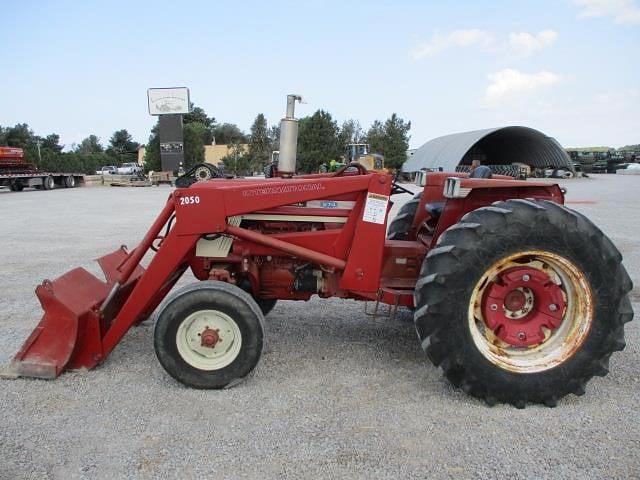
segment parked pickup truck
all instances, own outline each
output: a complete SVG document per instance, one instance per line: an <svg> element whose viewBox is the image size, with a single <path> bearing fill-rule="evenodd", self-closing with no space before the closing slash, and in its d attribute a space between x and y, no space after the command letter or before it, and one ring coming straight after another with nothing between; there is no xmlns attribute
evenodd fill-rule
<svg viewBox="0 0 640 480"><path fill-rule="evenodd" d="M116 166L103 166L102 168L96 171L97 176L98 175L111 175L116 174L118 170Z"/></svg>
<svg viewBox="0 0 640 480"><path fill-rule="evenodd" d="M117 174L122 175L132 175L140 173L142 173L142 169L137 163L133 162L134 163L123 163L122 166L117 169Z"/></svg>

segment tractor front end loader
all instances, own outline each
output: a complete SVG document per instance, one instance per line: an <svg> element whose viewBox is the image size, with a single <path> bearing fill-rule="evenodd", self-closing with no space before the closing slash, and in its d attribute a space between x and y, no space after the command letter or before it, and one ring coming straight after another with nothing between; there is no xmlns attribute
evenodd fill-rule
<svg viewBox="0 0 640 480"><path fill-rule="evenodd" d="M611 353L624 348L624 324L634 316L627 295L632 286L618 252L609 239L588 219L564 206L564 194L557 184L510 180L505 177L477 178L461 173L428 173L421 192L404 206L386 230L392 195L402 190L386 172L370 172L358 165L348 165L334 173L295 176L295 126L292 96L285 120L277 177L265 179L213 179L176 189L139 245L129 253L123 248L99 259L106 282L79 268L51 281L46 281L35 290L45 314L10 366L9 375L54 378L69 369L92 368L103 362L130 328L157 312L153 344L160 363L176 380L195 388L221 388L235 384L252 371L261 356L265 334L265 317L278 300L308 300L311 296L347 298L413 309L416 332L428 356L453 384L490 404L503 401L519 407L531 402L553 405L567 393L581 394L592 376L606 374ZM187 268L200 281L174 292L169 292ZM145 269L139 264L149 249L157 250Z"/></svg>

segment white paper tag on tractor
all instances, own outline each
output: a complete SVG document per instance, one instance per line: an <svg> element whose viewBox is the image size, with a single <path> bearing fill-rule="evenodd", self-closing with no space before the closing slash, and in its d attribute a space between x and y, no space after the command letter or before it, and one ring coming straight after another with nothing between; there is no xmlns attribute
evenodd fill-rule
<svg viewBox="0 0 640 480"><path fill-rule="evenodd" d="M374 193L368 193L365 205L362 219L366 222L380 224L384 224L385 221L389 197L387 196Z"/></svg>

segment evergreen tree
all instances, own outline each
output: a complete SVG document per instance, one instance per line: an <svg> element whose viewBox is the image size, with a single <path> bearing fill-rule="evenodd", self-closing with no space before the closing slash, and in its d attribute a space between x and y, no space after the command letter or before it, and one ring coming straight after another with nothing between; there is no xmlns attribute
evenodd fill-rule
<svg viewBox="0 0 640 480"><path fill-rule="evenodd" d="M158 123L152 128L150 137L145 149L144 166L146 171L162 171L161 165L160 144L158 130Z"/></svg>
<svg viewBox="0 0 640 480"><path fill-rule="evenodd" d="M338 143L338 126L329 113L322 110L318 110L312 116L303 118L299 122L298 155L298 169L303 172L317 172L321 164L326 163L334 159L338 159L341 153Z"/></svg>
<svg viewBox="0 0 640 480"><path fill-rule="evenodd" d="M378 120L374 122L368 131L366 136L366 140L370 145L372 152L383 154L385 159L385 167L392 169L399 169L406 160L406 154L409 144L409 131L411 127L411 122L406 122L394 113L384 124Z"/></svg>
<svg viewBox="0 0 640 480"><path fill-rule="evenodd" d="M363 139L363 133L360 124L357 120L351 119L344 121L338 135L339 146L342 152L346 154L347 149L349 144L356 143L361 143Z"/></svg>
<svg viewBox="0 0 640 480"><path fill-rule="evenodd" d="M213 132L216 144L220 144L229 145L235 142L238 143L247 143L247 137L237 125L228 123L224 123L216 126Z"/></svg>
<svg viewBox="0 0 640 480"><path fill-rule="evenodd" d="M264 167L269 161L271 153L271 147L268 135L268 128L266 119L264 115L261 113L257 115L251 128L251 134L249 142L249 150L250 166L253 172L262 171Z"/></svg>
<svg viewBox="0 0 640 480"><path fill-rule="evenodd" d="M407 159L407 152L409 145L409 131L411 127L411 122L406 122L395 114L394 112L391 117L385 122L384 129L385 134L384 139L384 147L385 167L398 170Z"/></svg>
<svg viewBox="0 0 640 480"><path fill-rule="evenodd" d="M203 163L205 159L205 140L210 131L205 124L198 122L187 123L183 128L184 150L184 168L186 170L198 163Z"/></svg>
<svg viewBox="0 0 640 480"><path fill-rule="evenodd" d="M92 134L87 137L81 141L81 143L75 146L74 150L76 153L89 154L96 153L100 153L104 151L104 149L100 142L100 140L97 136Z"/></svg>

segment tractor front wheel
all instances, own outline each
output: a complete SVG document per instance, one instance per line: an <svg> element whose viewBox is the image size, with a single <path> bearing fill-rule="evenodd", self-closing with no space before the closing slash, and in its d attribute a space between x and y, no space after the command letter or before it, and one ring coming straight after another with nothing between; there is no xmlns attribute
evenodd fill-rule
<svg viewBox="0 0 640 480"><path fill-rule="evenodd" d="M204 281L183 288L167 299L160 308L154 332L154 341L157 357L164 369L175 379L188 386L205 389L218 389L236 384L248 375L258 363L263 349L264 337L264 317L260 309L250 295L236 286L216 281Z"/></svg>
<svg viewBox="0 0 640 480"><path fill-rule="evenodd" d="M610 354L624 348L624 323L630 321L633 314L627 294L633 286L621 262L621 255L608 238L585 217L561 205L546 201L510 200L470 212L441 236L436 247L425 258L415 294L416 311L414 318L419 336L430 359L454 385L490 404L503 401L522 408L528 403L543 403L553 407L567 393L583 394L586 383L595 375L606 376Z"/></svg>

